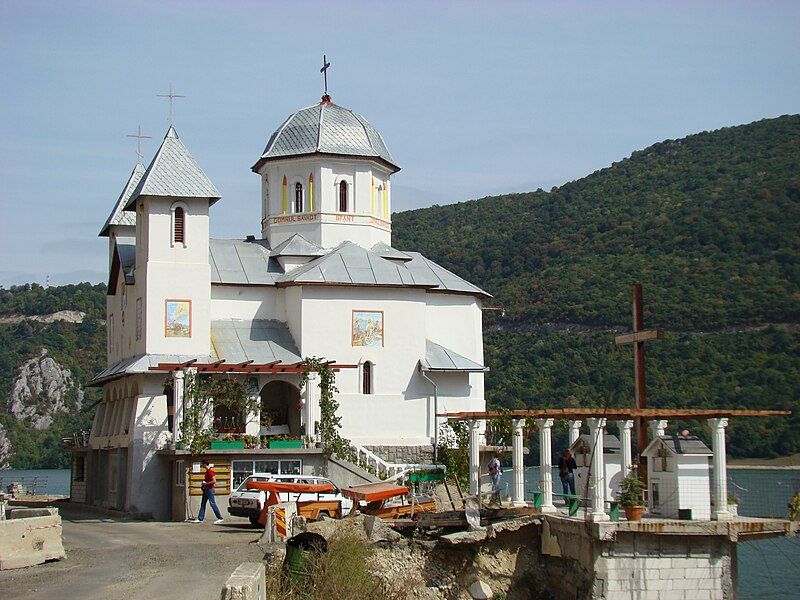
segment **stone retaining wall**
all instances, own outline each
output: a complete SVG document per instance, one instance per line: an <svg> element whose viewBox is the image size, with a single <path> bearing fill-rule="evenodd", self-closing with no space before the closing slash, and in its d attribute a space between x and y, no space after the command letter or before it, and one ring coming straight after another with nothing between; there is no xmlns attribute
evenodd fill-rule
<svg viewBox="0 0 800 600"><path fill-rule="evenodd" d="M433 460L433 448L430 444L420 446L364 446L369 450L380 457L387 462L391 463L406 464L432 464Z"/></svg>

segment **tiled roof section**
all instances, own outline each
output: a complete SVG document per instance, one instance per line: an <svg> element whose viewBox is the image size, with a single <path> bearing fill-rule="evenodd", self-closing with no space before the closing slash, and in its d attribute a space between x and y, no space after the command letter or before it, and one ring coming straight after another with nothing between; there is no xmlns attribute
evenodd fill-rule
<svg viewBox="0 0 800 600"><path fill-rule="evenodd" d="M322 103L304 108L291 115L272 135L260 159L270 159L318 153L377 158L382 160L399 171L381 135L364 117L350 110L329 102Z"/></svg>
<svg viewBox="0 0 800 600"><path fill-rule="evenodd" d="M150 367L154 367L161 363L183 363L193 359L202 363L209 363L214 361L208 355L177 355L155 354L151 355L142 354L124 359L113 364L94 376L94 377L87 385L91 387L95 387L128 374L139 373L147 373Z"/></svg>
<svg viewBox="0 0 800 600"><path fill-rule="evenodd" d="M135 262L135 251L136 249L134 237L121 236L117 236L116 241L116 249L119 256L120 264L122 271L124 275L126 284L131 285L134 283Z"/></svg>
<svg viewBox="0 0 800 600"><path fill-rule="evenodd" d="M371 251L381 256L382 258L406 261L412 260L411 256L390 246L383 242L379 242L372 247Z"/></svg>
<svg viewBox="0 0 800 600"><path fill-rule="evenodd" d="M419 360L423 371L477 372L485 372L490 369L436 343L426 339L426 350L425 357Z"/></svg>
<svg viewBox="0 0 800 600"><path fill-rule="evenodd" d="M123 209L144 174L145 170L143 164L137 163L134 168L113 209L100 232L98 237L109 237L110 227L114 225L120 225L135 226L136 222L136 216L135 212L125 211Z"/></svg>
<svg viewBox="0 0 800 600"><path fill-rule="evenodd" d="M713 456L712 451L696 436L685 436L674 435L672 436L660 436L659 438L673 453L681 455L702 455Z"/></svg>
<svg viewBox="0 0 800 600"><path fill-rule="evenodd" d="M324 256L295 269L278 279L277 284L325 284L366 286L373 285L427 287L435 287L438 283L430 277L425 278L424 274L415 277L404 265L399 265L382 258L378 255L351 242L345 242Z"/></svg>
<svg viewBox="0 0 800 600"><path fill-rule="evenodd" d="M140 196L182 197L195 198L208 198L213 202L221 198L217 189L198 165L179 138L174 128L170 127L159 149L123 210L134 210L135 200Z"/></svg>
<svg viewBox="0 0 800 600"><path fill-rule="evenodd" d="M413 259L404 266L416 277L428 279L433 279L437 284L436 290L464 293L482 297L492 298L491 294L472 284L444 268L417 252L404 252Z"/></svg>
<svg viewBox="0 0 800 600"><path fill-rule="evenodd" d="M258 242L251 242L240 240L218 239L209 239L209 261L211 268L211 284L261 285L273 285L278 277L283 274L283 270L274 258L270 258L270 250Z"/></svg>
<svg viewBox="0 0 800 600"><path fill-rule="evenodd" d="M603 443L604 449L604 453L618 453L621 449L621 444L619 438L612 434L604 433ZM592 440L589 434L581 434L577 440L573 443L572 448L580 446L591 451Z"/></svg>
<svg viewBox="0 0 800 600"><path fill-rule="evenodd" d="M308 257L316 257L323 256L326 252L321 247L307 240L301 234L295 234L277 246L270 252L270 256L276 257L281 256Z"/></svg>
<svg viewBox="0 0 800 600"><path fill-rule="evenodd" d="M224 360L229 363L240 363L251 360L259 364L268 363L280 360L284 364L294 364L302 360L292 336L286 324L280 321L263 319L245 320L230 319L232 320L214 320L211 324L211 345L216 360Z"/></svg>

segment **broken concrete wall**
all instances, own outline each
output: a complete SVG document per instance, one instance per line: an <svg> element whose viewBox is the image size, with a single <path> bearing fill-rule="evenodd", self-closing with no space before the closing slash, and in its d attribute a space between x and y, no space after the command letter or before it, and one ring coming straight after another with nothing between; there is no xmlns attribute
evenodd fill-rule
<svg viewBox="0 0 800 600"><path fill-rule="evenodd" d="M9 519L0 521L0 570L22 568L65 557L62 541L62 528L61 519L56 508L45 508L41 509L13 509L8 512Z"/></svg>

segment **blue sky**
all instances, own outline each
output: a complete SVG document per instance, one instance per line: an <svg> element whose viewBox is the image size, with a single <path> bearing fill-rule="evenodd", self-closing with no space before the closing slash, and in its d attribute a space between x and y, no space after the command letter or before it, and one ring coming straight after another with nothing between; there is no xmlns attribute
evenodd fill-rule
<svg viewBox="0 0 800 600"><path fill-rule="evenodd" d="M135 162L135 141L124 136L140 126L154 138L143 143L147 165L167 128L167 102L155 96L172 83L186 98L175 101L175 126L181 138L224 196L212 210L212 236L235 237L259 233L259 181L250 170L270 135L293 110L318 102L322 85L319 70L324 52L331 59L330 91L334 101L366 116L382 133L402 171L394 178L395 210L461 201L493 194L552 187L583 176L662 139L798 112L800 93L800 2L242 2L131 1L49 2L0 0L0 285L49 279L54 283L106 279L107 245L97 235Z"/></svg>

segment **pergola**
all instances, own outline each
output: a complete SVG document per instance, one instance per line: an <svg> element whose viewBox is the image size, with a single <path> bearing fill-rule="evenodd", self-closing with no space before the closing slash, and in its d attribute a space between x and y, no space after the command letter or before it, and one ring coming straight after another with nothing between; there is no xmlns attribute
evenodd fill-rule
<svg viewBox="0 0 800 600"><path fill-rule="evenodd" d="M593 521L604 521L610 519L605 510L605 494L603 444L603 430L609 420L616 420L619 428L622 451L622 472L626 474L632 465L631 446L631 431L635 418L649 420L652 437L664 435L668 419L706 419L711 429L714 474L714 494L715 508L713 516L716 520L729 520L727 497L727 472L725 432L730 417L754 417L790 415L792 411L784 410L674 409L588 408L549 408L525 410L442 413L437 416L456 421L469 421L470 494L478 495L480 487L479 443L482 424L488 420L511 417L513 430L512 441L512 459L513 467L512 504L525 506L523 468L523 431L527 421L532 420L539 431L540 461L540 488L542 495L541 511L554 513L551 450L551 429L556 419L569 420L569 445L578 438L583 419L588 426L593 450L590 471L591 512L589 518Z"/></svg>
<svg viewBox="0 0 800 600"><path fill-rule="evenodd" d="M257 363L253 360L236 363L228 363L223 359L212 362L200 362L197 358L181 362L162 362L148 368L150 372L171 373L175 408L174 419L177 424L182 421L185 408L184 387L185 371L190 370L197 373L226 375L233 374L302 374L306 367L304 362L284 364L279 360L266 363ZM315 394L313 385L307 385L305 392L305 396L302 401L304 406L306 423L313 423L316 417L318 401ZM358 368L358 365L348 364L338 364L333 360L325 363L335 371ZM179 427L173 427L173 442L179 442ZM310 379L315 379L317 373L311 372Z"/></svg>

